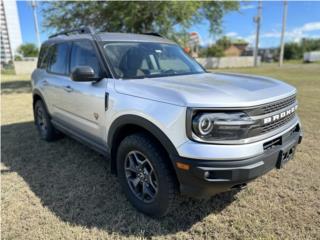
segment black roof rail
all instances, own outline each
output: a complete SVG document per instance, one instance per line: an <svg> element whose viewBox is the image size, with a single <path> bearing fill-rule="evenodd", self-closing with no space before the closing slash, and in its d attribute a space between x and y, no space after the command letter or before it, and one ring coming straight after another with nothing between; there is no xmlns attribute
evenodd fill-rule
<svg viewBox="0 0 320 240"><path fill-rule="evenodd" d="M155 36L159 37L164 38L161 34L154 32L149 32L147 33L141 33L144 35L148 35Z"/></svg>
<svg viewBox="0 0 320 240"><path fill-rule="evenodd" d="M56 37L60 35L67 35L67 36L71 34L72 33L85 34L89 34L93 35L94 33L94 32L93 28L89 27L84 27L76 29L75 29L63 31L61 32L59 32L48 37L51 38Z"/></svg>

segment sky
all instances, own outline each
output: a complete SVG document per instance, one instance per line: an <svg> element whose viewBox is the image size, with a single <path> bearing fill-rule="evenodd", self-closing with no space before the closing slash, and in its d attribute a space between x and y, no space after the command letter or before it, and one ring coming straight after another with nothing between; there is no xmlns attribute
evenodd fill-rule
<svg viewBox="0 0 320 240"><path fill-rule="evenodd" d="M320 38L320 1L288 1L288 7L287 24L286 29L285 42L292 41L298 42L302 38ZM231 12L224 15L222 27L224 33L222 34L234 39L243 39L253 46L255 39L256 24L252 21L257 12L258 3L255 1L246 1L240 3L240 8L238 12ZM259 47L263 48L272 47L278 47L280 43L280 36L282 25L283 1L262 1L262 15L260 35L260 42ZM23 41L36 43L32 9L28 2L24 1L17 1ZM202 45L208 45L213 43L220 36L212 36L208 31L209 22L205 21L192 27L188 30L198 32L200 36ZM42 27L43 17L41 13L41 6L37 11L41 34L40 35L41 41L45 41L52 32L45 29Z"/></svg>

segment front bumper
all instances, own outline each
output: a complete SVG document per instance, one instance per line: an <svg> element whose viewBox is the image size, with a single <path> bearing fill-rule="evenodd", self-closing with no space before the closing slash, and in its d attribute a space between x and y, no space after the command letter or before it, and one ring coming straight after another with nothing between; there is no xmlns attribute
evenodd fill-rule
<svg viewBox="0 0 320 240"><path fill-rule="evenodd" d="M190 165L189 170L183 170L176 167L177 176L180 183L180 190L182 194L192 196L190 197L206 198L218 193L228 191L242 186L254 179L279 166L279 157L284 149L291 149L301 142L302 138L302 133L300 129L300 125L298 125L290 131L264 144L264 153L257 156L240 160L203 160L180 157L176 157L175 161Z"/></svg>

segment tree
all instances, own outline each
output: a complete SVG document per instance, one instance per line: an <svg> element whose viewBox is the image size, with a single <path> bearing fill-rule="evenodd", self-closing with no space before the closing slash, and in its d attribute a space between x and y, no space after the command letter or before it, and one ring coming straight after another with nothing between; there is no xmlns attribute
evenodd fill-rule
<svg viewBox="0 0 320 240"><path fill-rule="evenodd" d="M15 55L14 57L14 61L22 61L22 57L19 55Z"/></svg>
<svg viewBox="0 0 320 240"><path fill-rule="evenodd" d="M284 59L288 60L293 59L302 59L303 55L303 53L307 52L312 51L320 50L320 39L311 39L303 38L300 43L294 42L290 42L285 44L284 49Z"/></svg>
<svg viewBox="0 0 320 240"><path fill-rule="evenodd" d="M32 43L28 43L20 45L17 51L19 55L20 54L23 57L37 57L38 55L39 50L38 49L36 45Z"/></svg>
<svg viewBox="0 0 320 240"><path fill-rule="evenodd" d="M284 47L284 59L288 60L293 59L301 59L303 54L301 46L299 43L291 42L290 43L286 43Z"/></svg>
<svg viewBox="0 0 320 240"><path fill-rule="evenodd" d="M320 50L320 39L310 39L304 38L304 40L303 38L301 42L302 48L302 52L306 52Z"/></svg>
<svg viewBox="0 0 320 240"><path fill-rule="evenodd" d="M145 2L123 1L97 1L93 2L57 1L50 1L43 4L44 27L51 28L58 30L66 30L86 26L91 26L99 31L118 32L132 32L136 33L151 32L158 32L169 37L173 35L177 27L187 28L204 20L208 20L210 24L209 29L211 33L218 33L220 30L222 18L226 12L236 10L240 7L238 2L220 1L159 1Z"/></svg>
<svg viewBox="0 0 320 240"><path fill-rule="evenodd" d="M219 46L224 50L225 50L230 47L232 43L230 39L227 37L225 36L216 41L216 45Z"/></svg>
<svg viewBox="0 0 320 240"><path fill-rule="evenodd" d="M180 31L178 33L178 31L170 38L174 41L177 42L180 46L185 47L189 47L190 37L189 32L188 32L184 29Z"/></svg>
<svg viewBox="0 0 320 240"><path fill-rule="evenodd" d="M213 45L207 48L207 56L213 57L217 57L219 58L224 56L224 48L222 46L215 44L217 45Z"/></svg>
<svg viewBox="0 0 320 240"><path fill-rule="evenodd" d="M207 47L208 48L201 49L200 55L203 57L221 57L225 56L224 51L232 45L232 42L228 37L224 36L223 37L217 40L215 44ZM242 40L241 43L245 43L246 42Z"/></svg>

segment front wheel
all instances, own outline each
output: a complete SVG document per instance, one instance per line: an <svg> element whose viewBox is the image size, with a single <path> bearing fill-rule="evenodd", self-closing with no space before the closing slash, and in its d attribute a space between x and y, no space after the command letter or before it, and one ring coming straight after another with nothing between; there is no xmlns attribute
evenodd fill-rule
<svg viewBox="0 0 320 240"><path fill-rule="evenodd" d="M166 161L166 156L161 149L158 144L153 141L145 134L135 134L127 137L122 141L118 149L117 160L117 166L119 178L121 184L128 199L136 209L148 215L155 217L160 217L165 215L173 209L176 204L178 194L176 181Z"/></svg>

